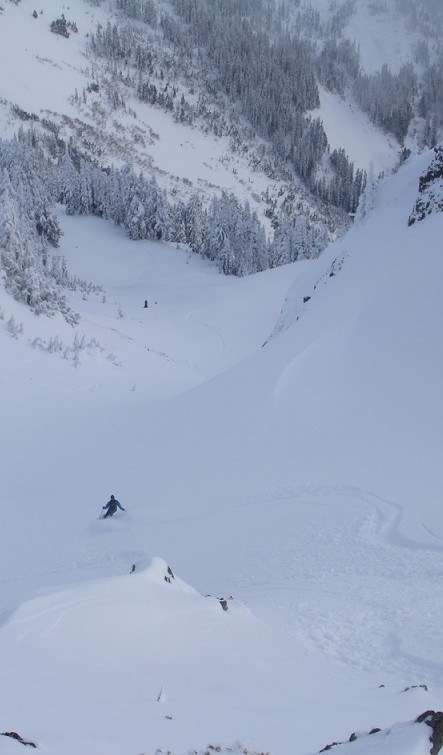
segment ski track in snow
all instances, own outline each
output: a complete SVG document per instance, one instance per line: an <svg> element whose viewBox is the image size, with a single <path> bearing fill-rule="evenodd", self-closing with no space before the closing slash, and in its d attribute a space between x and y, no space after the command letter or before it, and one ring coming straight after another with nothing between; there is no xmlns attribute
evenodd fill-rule
<svg viewBox="0 0 443 755"><path fill-rule="evenodd" d="M204 519L207 530L217 532L217 543L210 539L200 547L199 560L211 559L216 563L224 542L229 541L232 556L215 578L215 584L198 586L215 594L232 595L248 605L256 615L280 627L290 646L303 646L340 664L380 674L380 684L387 679L400 678L406 683L443 682L443 665L432 660L437 648L443 649L443 634L438 603L434 599L443 575L443 546L433 543L426 544L406 539L398 532L403 507L374 493L351 486L325 486L286 487L263 493L232 505L225 510L184 516L169 523L169 527L179 527L185 542L192 542ZM60 584L114 574L128 574L133 563L149 561L149 552L130 544L138 541L133 532L138 522L125 512L109 522L96 522L90 526L88 539L55 557L48 556L42 561L37 576L39 583ZM160 549L166 521L158 521L149 525ZM262 549L263 535L277 519L279 523ZM5 607L0 623L9 619L12 610Z"/></svg>
<svg viewBox="0 0 443 755"><path fill-rule="evenodd" d="M403 679L405 683L443 682L443 665L432 660L438 648L443 648L443 630L439 628L440 608L434 598L443 574L443 547L407 540L398 533L403 507L371 492L350 486L303 486L272 491L231 506L229 511L182 517L180 524L185 542L204 518L217 531L219 544L210 541L201 550L199 559L216 558L220 544L229 540L233 554L213 585L215 594L230 594L248 604L256 615L280 626L290 646L304 646L311 652L318 652L337 663L380 675L380 684L389 679ZM114 544L102 544L99 551L84 547L64 556L52 568L67 574L85 570L88 574L127 573L131 564L146 559L146 551L117 548L115 541L116 525L120 538L126 531L131 537L131 523L123 516L110 524L107 533L94 528L101 539L111 538ZM280 518L280 524L258 558L262 533L269 529L270 519Z"/></svg>
<svg viewBox="0 0 443 755"><path fill-rule="evenodd" d="M437 535L426 523L422 523L422 527L427 534L434 538L443 543L443 535ZM443 545L439 547L443 547Z"/></svg>
<svg viewBox="0 0 443 755"><path fill-rule="evenodd" d="M413 349L435 339L423 303L405 323L417 293L407 287L407 304L396 319L381 301L394 298L400 270L414 279L425 265L430 237L424 236L419 255L400 244L401 260L382 255L383 276L363 266L360 299L369 287L367 327L377 340L388 331L387 343L354 376L356 343L366 334L346 331L361 302L344 302L343 350L328 340L318 348L331 351L328 366L343 358L344 370L334 377L331 395L343 398L344 427L322 443L327 421L303 444L325 385L321 383L306 393L307 417L305 426L277 424L279 416L293 416L299 347L289 331L281 334L285 355L281 362L277 337L257 362L255 351L275 322L289 326L293 314L305 313L293 332L310 327L311 313L326 308L319 326L309 331L305 342L318 344L318 334L335 325L330 313L343 304L343 292L324 304L323 293L333 296L336 284L354 290L353 264L358 269L358 244L343 269L302 308L299 291L288 297L280 321L277 316L288 289L274 270L228 289L225 282L206 291L207 277L199 262L194 262L199 281L184 280L179 256L168 261L168 247L135 246L144 265L145 251L165 274L175 272L176 291L169 296L164 286L158 309L148 321L139 319L142 283L122 303L129 315L121 320L96 303L88 325L105 339L110 351L117 342L130 373L122 386L112 381L118 369L86 364L70 379L63 360L31 351L23 340L13 345L23 362L14 367L9 336L4 338L4 508L0 614L2 663L14 681L16 655L7 663L14 627L37 679L29 695L45 681L33 641L46 633L60 640L59 657L69 662L61 676L52 668L47 690L57 693L57 683L65 683L84 722L93 713L72 670L83 657L83 636L103 651L103 665L92 669L95 694L101 696L109 680L128 682L121 706L131 698L131 673L139 682L140 698L158 658L143 642L103 648L87 621L95 594L97 616L117 585L125 585L109 615L124 623L130 639L139 629L139 604L154 623L164 621L162 602L135 600L136 618L125 615L126 591L132 592L134 579L113 580L130 574L132 564L148 565L157 554L201 594L234 599L231 612L223 613L217 601L200 601L213 607L219 635L215 645L209 629L202 657L193 606L187 635L183 630L180 606L173 606L167 626L170 643L155 669L155 696L167 674L189 704L191 725L219 715L220 688L227 714L221 726L241 727L252 722L261 739L261 711L271 712L276 737L284 723L284 755L298 746L292 731L294 712L300 704L298 734L308 711L304 677L314 676L310 700L323 699L322 721L346 708L341 721L350 721L349 700L355 680L360 692L385 684L392 698L411 685L428 684L429 695L420 689L411 694L408 716L435 705L443 684L443 631L440 596L443 571L443 548L438 505L441 389L438 353L425 380L403 353L422 366L430 353ZM158 384L178 379L168 361L196 370L217 361L216 380L193 392L196 381L180 382L171 403L158 401ZM258 327L248 330L253 317L241 307L245 295L266 301L261 280L273 285L274 304ZM379 411L384 425L368 423L371 444L364 446L364 423L347 436L356 409L375 410L381 398L395 413ZM110 520L98 521L103 484L110 482L127 509ZM13 695L4 689L8 717L18 717L26 691L18 682ZM356 403L339 389L347 372L364 386ZM144 701L139 718L124 718L125 735L147 720ZM134 375L146 381L145 392L134 396L126 390ZM343 445L344 466L335 469L332 442ZM244 669L253 674L251 702L242 686ZM93 745L83 749L73 736L73 749L90 754L110 749ZM352 459L366 467L368 447L374 455L367 470L353 470ZM38 401L29 393L28 370L36 381ZM404 521L413 514L416 522L416 540ZM87 234L106 229L87 218ZM73 658L65 648L82 633ZM180 752L197 744L182 734ZM410 329L415 339L393 352ZM442 279L435 264L425 283ZM298 480L330 480L331 484L293 484ZM383 701L361 717L385 712ZM36 714L36 726L47 714L43 702ZM104 385L102 395L90 396L90 387ZM163 627L151 635L162 648ZM309 387L319 370L308 365ZM372 479L387 456L387 471ZM415 442L402 444L405 427ZM236 623L243 606L249 622ZM146 342L152 338L154 359L148 356ZM405 293L390 304L396 313ZM171 670L170 651L181 667ZM37 327L27 312L26 328ZM203 665L210 658L209 683ZM108 661L108 651L115 653L115 666ZM344 682L335 701L337 679ZM319 281L317 265L309 280ZM387 279L387 292L379 292L380 284ZM103 732L110 726L107 708ZM380 492L393 489L393 500ZM195 654L186 666L188 648ZM112 753L125 750L120 741ZM48 659L55 661L49 641ZM146 665L139 678L141 656ZM202 696L209 700L201 713ZM430 403L425 402L428 381Z"/></svg>
<svg viewBox="0 0 443 755"><path fill-rule="evenodd" d="M443 573L443 548L406 539L397 532L403 507L373 493L353 487L334 487L325 486L287 489L265 494L236 507L238 511L252 506L258 511L254 515L258 528L264 529L262 512L272 508L273 517L281 517L281 537L267 546L257 569L256 538L242 540L243 565L237 564L238 574L234 590L262 615L278 617L286 627L290 644L304 644L312 651L318 651L339 663L380 674L380 679L400 677L407 683L431 680L440 684L443 680L443 665L431 660L443 645L439 605L435 598ZM270 582L269 574L279 575L278 582ZM255 572L251 573L248 563L255 564ZM235 522L235 513L231 511L230 523ZM417 624L417 607L422 618Z"/></svg>

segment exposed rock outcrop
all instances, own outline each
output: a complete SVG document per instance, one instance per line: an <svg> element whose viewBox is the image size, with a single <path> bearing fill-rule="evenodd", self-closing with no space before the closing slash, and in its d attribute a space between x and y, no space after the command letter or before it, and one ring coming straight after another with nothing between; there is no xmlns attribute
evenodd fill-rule
<svg viewBox="0 0 443 755"><path fill-rule="evenodd" d="M417 221L423 220L427 216L436 212L443 212L443 145L434 148L435 155L427 170L421 176L419 182L419 195L408 221L408 225L412 225Z"/></svg>
<svg viewBox="0 0 443 755"><path fill-rule="evenodd" d="M443 712L436 712L432 710L428 710L416 718L414 722L407 725L409 726L416 724L427 724L432 730L429 739L430 744L429 755L437 755L442 751L443 745ZM356 734L355 732L351 734L347 742L332 742L323 748L318 752L325 752L345 744L354 742L358 739L371 735L380 733L384 735L380 743L380 755L382 755L386 749L386 735L394 736L394 733L401 724L390 729L382 730L379 728L373 728L367 733ZM351 747L349 753L353 752Z"/></svg>
<svg viewBox="0 0 443 755"><path fill-rule="evenodd" d="M437 712L430 710L420 715L416 720L416 723L425 723L432 728L432 732L430 739L432 746L430 751L430 755L437 755L441 750L443 746L443 712Z"/></svg>

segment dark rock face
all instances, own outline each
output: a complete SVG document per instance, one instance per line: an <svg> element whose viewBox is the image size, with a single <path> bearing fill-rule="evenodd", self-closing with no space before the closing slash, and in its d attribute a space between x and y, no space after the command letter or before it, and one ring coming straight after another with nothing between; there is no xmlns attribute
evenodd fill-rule
<svg viewBox="0 0 443 755"><path fill-rule="evenodd" d="M426 684L420 684L418 685L412 685L407 687L402 691L404 692L411 691L409 690L416 689L423 689L424 691L428 691L428 688Z"/></svg>
<svg viewBox="0 0 443 755"><path fill-rule="evenodd" d="M435 156L432 161L427 170L420 178L419 183L419 195L408 221L408 225L412 225L417 221L423 220L426 216L438 212L443 212L443 145L434 148Z"/></svg>
<svg viewBox="0 0 443 755"><path fill-rule="evenodd" d="M443 712L436 712L431 710L423 713L416 719L416 723L425 723L432 728L432 732L430 739L432 746L430 751L430 755L437 755L441 750L443 746Z"/></svg>
<svg viewBox="0 0 443 755"><path fill-rule="evenodd" d="M325 752L330 750L334 747L344 743L338 742L334 742L327 745L319 751L320 753Z"/></svg>
<svg viewBox="0 0 443 755"><path fill-rule="evenodd" d="M334 742L327 745L319 751L320 753L328 751L335 747L346 743L344 742ZM353 742L357 740L357 735L354 731L349 737L348 742ZM374 734L380 732L381 728L375 727L368 732L368 735Z"/></svg>
<svg viewBox="0 0 443 755"><path fill-rule="evenodd" d="M35 748L38 746L33 742L28 740L26 740L22 737L16 732L12 731L10 732L5 732L1 733L2 736L6 736L16 740L22 744L25 745Z"/></svg>

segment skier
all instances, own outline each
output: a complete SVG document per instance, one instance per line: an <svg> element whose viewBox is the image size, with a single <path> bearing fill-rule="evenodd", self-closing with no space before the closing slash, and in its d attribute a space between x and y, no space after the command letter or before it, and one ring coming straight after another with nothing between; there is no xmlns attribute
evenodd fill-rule
<svg viewBox="0 0 443 755"><path fill-rule="evenodd" d="M117 510L117 507L124 511L125 511L124 507L120 503L112 494L109 501L102 508L107 510L103 518L105 518L108 516L113 516Z"/></svg>

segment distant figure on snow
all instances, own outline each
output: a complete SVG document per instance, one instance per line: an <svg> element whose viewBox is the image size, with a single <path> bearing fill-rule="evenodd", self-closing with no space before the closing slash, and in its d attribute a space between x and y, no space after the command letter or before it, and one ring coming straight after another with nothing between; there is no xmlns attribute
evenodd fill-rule
<svg viewBox="0 0 443 755"><path fill-rule="evenodd" d="M148 308L148 301L149 300L145 299L144 304L144 308Z"/></svg>
<svg viewBox="0 0 443 755"><path fill-rule="evenodd" d="M112 494L109 501L102 508L107 510L103 518L105 518L109 516L113 516L117 510L117 507L124 511L125 511L124 507L120 503Z"/></svg>

